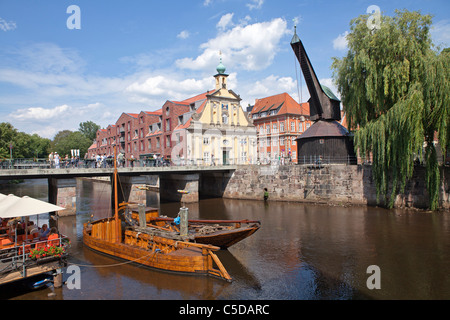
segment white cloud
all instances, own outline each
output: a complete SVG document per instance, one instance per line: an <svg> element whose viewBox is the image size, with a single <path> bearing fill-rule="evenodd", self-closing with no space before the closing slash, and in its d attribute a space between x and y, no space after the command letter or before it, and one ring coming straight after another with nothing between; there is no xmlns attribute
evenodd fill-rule
<svg viewBox="0 0 450 320"><path fill-rule="evenodd" d="M432 25L430 32L433 40L436 45L442 45L447 48L450 44L450 21L448 20L442 20Z"/></svg>
<svg viewBox="0 0 450 320"><path fill-rule="evenodd" d="M349 32L347 31L343 32L345 33L339 35L336 39L333 40L333 48L337 50L346 50L347 48L348 43L347 36Z"/></svg>
<svg viewBox="0 0 450 320"><path fill-rule="evenodd" d="M209 6L211 4L212 0L204 0L203 5L205 6Z"/></svg>
<svg viewBox="0 0 450 320"><path fill-rule="evenodd" d="M244 26L240 25L236 26L230 30L219 33L216 37L201 45L200 48L204 50L197 58L186 58L177 60L176 64L179 68L195 70L202 70L208 72L217 66L219 57L219 51L223 52L223 62L229 69L234 68L248 70L261 70L271 65L275 56L279 50L278 46L282 37L290 32L287 28L287 24L285 20L280 18L276 18L271 21L256 23Z"/></svg>
<svg viewBox="0 0 450 320"><path fill-rule="evenodd" d="M37 120L35 121L43 120L47 120L56 118L63 114L67 114L70 110L70 108L67 104L50 109L46 109L41 107L35 107L20 109L13 113L9 115L11 118L22 121L25 120Z"/></svg>
<svg viewBox="0 0 450 320"><path fill-rule="evenodd" d="M135 101L142 102L150 102L157 101L161 104L166 100L182 100L198 94L205 91L214 89L214 80L212 76L206 77L202 79L196 79L192 78L188 79L181 79L176 76L168 74L162 75L152 75L134 82L127 87L125 91Z"/></svg>
<svg viewBox="0 0 450 320"><path fill-rule="evenodd" d="M251 2L245 5L251 10L256 9L261 9L262 6L264 2L264 0L251 0Z"/></svg>
<svg viewBox="0 0 450 320"><path fill-rule="evenodd" d="M187 30L184 30L180 32L177 36L177 38L184 39L185 39L189 38L190 34Z"/></svg>
<svg viewBox="0 0 450 320"><path fill-rule="evenodd" d="M0 17L0 29L5 32L14 30L17 27L15 22L11 21L9 21L9 22Z"/></svg>
<svg viewBox="0 0 450 320"><path fill-rule="evenodd" d="M224 30L229 26L233 26L232 19L234 15L234 13L230 13L223 15L220 20L217 24L217 28L220 30Z"/></svg>

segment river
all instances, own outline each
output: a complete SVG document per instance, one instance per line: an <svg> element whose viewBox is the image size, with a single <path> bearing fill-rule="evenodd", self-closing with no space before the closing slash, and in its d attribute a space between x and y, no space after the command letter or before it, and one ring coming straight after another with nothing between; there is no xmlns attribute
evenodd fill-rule
<svg viewBox="0 0 450 320"><path fill-rule="evenodd" d="M82 180L77 191L77 216L59 218L59 230L71 238L69 264L79 265L81 289L70 289L66 286L56 289L52 286L36 291L23 290L17 285L0 288L2 299L43 299L64 300L95 299L202 300L216 299L223 300L269 300L404 299L450 299L450 214L446 212L433 212L394 210L371 207L336 207L296 203L252 201L228 199L205 199L196 204L188 204L190 219L242 219L261 220L262 226L255 234L224 251L217 253L233 280L231 283L210 277L182 275L144 268L99 254L82 245L82 227L84 222L88 221L93 210L109 210L109 185ZM0 185L0 192L34 197L47 201L47 180L30 180L16 185ZM159 207L162 215L175 217L179 211L180 203L160 203L158 193L147 192L147 205ZM368 289L368 278L378 274L379 289ZM369 266L377 266L379 273L368 272ZM45 215L39 217L39 226L47 221Z"/></svg>

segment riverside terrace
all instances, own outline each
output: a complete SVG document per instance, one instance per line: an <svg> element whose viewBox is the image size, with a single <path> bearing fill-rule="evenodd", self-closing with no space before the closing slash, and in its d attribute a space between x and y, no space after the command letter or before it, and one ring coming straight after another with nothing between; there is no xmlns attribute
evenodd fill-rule
<svg viewBox="0 0 450 320"><path fill-rule="evenodd" d="M150 185L158 188L160 193L160 199L166 201L179 201L187 203L198 202L200 193L205 196L219 197L223 195L227 183L238 166L228 165L222 166L181 166L159 167L140 167L118 168L119 184L123 194L119 194L119 203L123 201L142 203L146 202L145 189ZM76 214L76 194L77 178L113 177L114 168L75 168L49 169L36 168L32 169L0 169L0 180L48 179L48 202L66 208L61 214ZM188 191L179 194L178 190Z"/></svg>

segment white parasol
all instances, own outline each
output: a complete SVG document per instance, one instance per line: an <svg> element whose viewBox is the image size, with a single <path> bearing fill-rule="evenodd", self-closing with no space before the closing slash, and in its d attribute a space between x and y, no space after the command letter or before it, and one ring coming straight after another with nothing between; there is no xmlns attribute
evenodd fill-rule
<svg viewBox="0 0 450 320"><path fill-rule="evenodd" d="M19 197L11 194L9 195L5 195L0 193L0 218L6 218L23 217L45 213L57 211L65 210L65 208L61 207L36 199L28 197L29 196Z"/></svg>

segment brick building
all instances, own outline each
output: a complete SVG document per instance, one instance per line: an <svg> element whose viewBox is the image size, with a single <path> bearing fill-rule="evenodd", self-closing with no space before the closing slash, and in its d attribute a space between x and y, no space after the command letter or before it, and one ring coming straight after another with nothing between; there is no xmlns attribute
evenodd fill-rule
<svg viewBox="0 0 450 320"><path fill-rule="evenodd" d="M177 164L194 164L201 165L224 164L240 164L255 163L257 158L256 129L248 115L240 105L241 97L227 88L227 76L224 66L220 63L215 76L216 88L182 101L166 101L160 110L154 111L143 111L138 114L134 113L123 113L114 125L110 125L107 129L98 130L96 139L88 151L88 158L93 159L97 154L109 156L113 154L116 141L120 151L125 154L126 159L134 158L148 161L156 156L169 160Z"/></svg>
<svg viewBox="0 0 450 320"><path fill-rule="evenodd" d="M257 99L252 109L251 114L253 122L257 129L258 145L258 155L261 163L266 163L283 158L288 161L297 162L297 152L296 139L311 126L309 107L309 103L298 104L288 93L283 93L261 99Z"/></svg>

